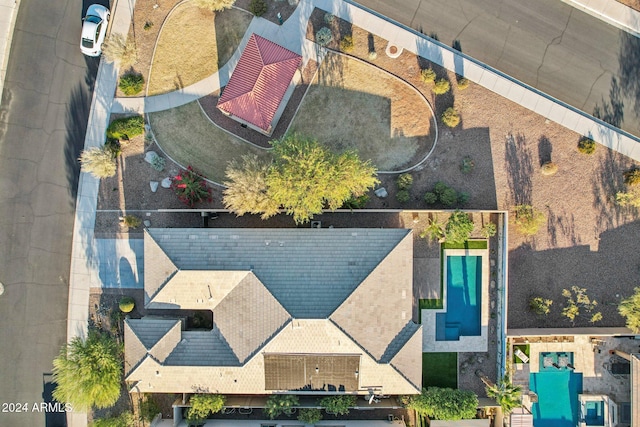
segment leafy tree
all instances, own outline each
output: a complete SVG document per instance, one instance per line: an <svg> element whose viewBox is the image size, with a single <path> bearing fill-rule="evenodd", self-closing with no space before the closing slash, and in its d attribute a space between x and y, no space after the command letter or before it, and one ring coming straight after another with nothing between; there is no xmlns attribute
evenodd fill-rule
<svg viewBox="0 0 640 427"><path fill-rule="evenodd" d="M190 401L191 406L188 410L187 417L190 420L202 420L207 418L211 414L219 412L223 407L226 400L225 396L217 394L196 394L191 396Z"/></svg>
<svg viewBox="0 0 640 427"><path fill-rule="evenodd" d="M546 220L545 215L541 212L529 205L519 205L515 207L515 225L519 232L526 236L531 236L536 234L541 226Z"/></svg>
<svg viewBox="0 0 640 427"><path fill-rule="evenodd" d="M562 315L568 318L574 324L577 317L583 317L585 316L584 312L587 312L586 317L590 316L590 322L594 323L602 320L602 316L601 312L594 312L598 304L596 300L589 299L585 288L581 288L577 286L572 286L571 290L567 289L563 289L562 294L567 300L563 309Z"/></svg>
<svg viewBox="0 0 640 427"><path fill-rule="evenodd" d="M271 419L274 419L283 413L298 405L299 403L298 397L294 395L285 394L281 395L270 395L266 402L266 406L264 410L265 414Z"/></svg>
<svg viewBox="0 0 640 427"><path fill-rule="evenodd" d="M116 159L113 154L112 150L105 146L100 147L93 147L85 150L80 154L79 160L83 171L91 174L95 177L101 179L110 177L116 175Z"/></svg>
<svg viewBox="0 0 640 427"><path fill-rule="evenodd" d="M480 233L483 237L488 239L489 238L495 236L497 232L497 228L496 226L493 222L489 222L481 228Z"/></svg>
<svg viewBox="0 0 640 427"><path fill-rule="evenodd" d="M529 301L529 306L530 310L539 315L547 315L550 311L550 307L554 302L550 299L544 299L541 297L532 297Z"/></svg>
<svg viewBox="0 0 640 427"><path fill-rule="evenodd" d="M171 185L180 201L186 204L187 206L192 207L197 203L207 200L211 201L211 191L202 177L200 177L190 165L188 168L172 178L172 183Z"/></svg>
<svg viewBox="0 0 640 427"><path fill-rule="evenodd" d="M328 412L330 412L336 415L346 415L349 413L349 409L355 405L357 400L356 396L343 394L344 395L339 395L329 396L325 397L320 400L320 405Z"/></svg>
<svg viewBox="0 0 640 427"><path fill-rule="evenodd" d="M480 378L485 385L485 390L488 397L496 400L505 415L509 413L517 407L521 406L521 387L516 385L512 384L511 380L508 375L505 375L497 384L492 382L484 375L480 375ZM478 375L480 371L476 371L476 375Z"/></svg>
<svg viewBox="0 0 640 427"><path fill-rule="evenodd" d="M249 11L255 15L255 16L259 17L263 15L267 12L268 8L267 3L263 0L251 0L250 4L249 5Z"/></svg>
<svg viewBox="0 0 640 427"><path fill-rule="evenodd" d="M53 380L58 384L52 395L58 402L69 402L76 411L87 411L93 407L100 408L105 408L114 404L120 396L122 375L122 349L113 338L94 329L90 329L86 340L79 337L73 338L70 343L63 346L59 355L53 362Z"/></svg>
<svg viewBox="0 0 640 427"><path fill-rule="evenodd" d="M305 408L301 409L298 417L298 420L307 424L315 424L322 419L322 414L320 409L314 408Z"/></svg>
<svg viewBox="0 0 640 427"><path fill-rule="evenodd" d="M222 11L226 9L230 9L234 4L236 0L193 0L195 5L200 8L215 11Z"/></svg>
<svg viewBox="0 0 640 427"><path fill-rule="evenodd" d="M162 412L161 411L160 407L152 395L145 395L139 406L140 419L148 423L152 421L158 413Z"/></svg>
<svg viewBox="0 0 640 427"><path fill-rule="evenodd" d="M242 162L241 164L234 160L229 165L226 171L226 175L228 180L223 183L227 188L223 192L224 197L223 200L225 207L237 215L242 217L245 213L260 214L262 219L266 219L277 214L279 210L279 205L268 195L267 180L270 165L258 159L257 155L248 155L242 157Z"/></svg>
<svg viewBox="0 0 640 427"><path fill-rule="evenodd" d="M102 52L103 57L109 62L114 62L123 68L129 68L137 62L137 53L134 38L128 38L122 34L118 33L113 33L105 40Z"/></svg>
<svg viewBox="0 0 640 427"><path fill-rule="evenodd" d="M114 417L102 418L95 419L92 424L92 427L129 427L135 425L133 413L127 411L119 415Z"/></svg>
<svg viewBox="0 0 640 427"><path fill-rule="evenodd" d="M475 418L478 405L478 397L471 391L447 388L430 387L422 390L422 394L407 397L405 400L406 407L414 410L420 414L439 420L450 420L471 419Z"/></svg>
<svg viewBox="0 0 640 427"><path fill-rule="evenodd" d="M619 312L621 316L625 317L626 321L626 326L630 329L635 333L640 332L640 287L636 287L634 290L634 294L621 302L618 308Z"/></svg>
<svg viewBox="0 0 640 427"><path fill-rule="evenodd" d="M455 210L450 216L445 227L445 241L452 243L463 243L467 241L473 231L474 227L473 221L470 219L468 214L459 210Z"/></svg>
<svg viewBox="0 0 640 427"><path fill-rule="evenodd" d="M331 153L325 148L319 145L317 141L293 135L273 143L274 162L267 177L268 195L275 203L284 207L288 213L292 215L296 223L305 223L316 214L320 214L325 205L331 210L337 209L353 196L359 197L378 182L375 169L368 161L362 162L354 151L349 151L337 156Z"/></svg>

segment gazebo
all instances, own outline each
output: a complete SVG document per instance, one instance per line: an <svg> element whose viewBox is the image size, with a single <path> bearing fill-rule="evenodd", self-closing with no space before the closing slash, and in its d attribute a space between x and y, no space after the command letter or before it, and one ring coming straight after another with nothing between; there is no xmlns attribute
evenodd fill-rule
<svg viewBox="0 0 640 427"><path fill-rule="evenodd" d="M243 124L266 135L271 135L277 121L276 115L296 72L301 64L301 56L258 35L252 34L227 85L224 89L216 107L225 114Z"/></svg>

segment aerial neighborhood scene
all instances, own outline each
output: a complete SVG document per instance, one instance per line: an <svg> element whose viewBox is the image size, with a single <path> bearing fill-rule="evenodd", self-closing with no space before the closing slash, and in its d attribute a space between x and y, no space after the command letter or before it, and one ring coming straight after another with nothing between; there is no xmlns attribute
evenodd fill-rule
<svg viewBox="0 0 640 427"><path fill-rule="evenodd" d="M640 0L149 0L0 0L0 315L0 426L93 427L534 427L640 427Z"/></svg>

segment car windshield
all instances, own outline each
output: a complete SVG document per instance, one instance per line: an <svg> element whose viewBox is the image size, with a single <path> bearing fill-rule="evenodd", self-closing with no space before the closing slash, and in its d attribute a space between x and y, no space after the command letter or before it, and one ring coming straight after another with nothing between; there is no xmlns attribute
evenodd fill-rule
<svg viewBox="0 0 640 427"><path fill-rule="evenodd" d="M86 48L93 48L94 43L93 40L85 38L82 38L82 46Z"/></svg>
<svg viewBox="0 0 640 427"><path fill-rule="evenodd" d="M101 20L99 17L91 15L90 15L86 17L85 20L92 23L98 24L102 21Z"/></svg>

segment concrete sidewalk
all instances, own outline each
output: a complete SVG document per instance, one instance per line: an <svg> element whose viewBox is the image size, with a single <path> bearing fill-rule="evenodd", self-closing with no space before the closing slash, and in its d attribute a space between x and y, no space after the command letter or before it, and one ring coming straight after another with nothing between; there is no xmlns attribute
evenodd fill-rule
<svg viewBox="0 0 640 427"><path fill-rule="evenodd" d="M6 74L13 33L15 26L15 20L17 16L19 5L21 0L0 0L0 106L2 102L1 96L3 92L4 82Z"/></svg>

